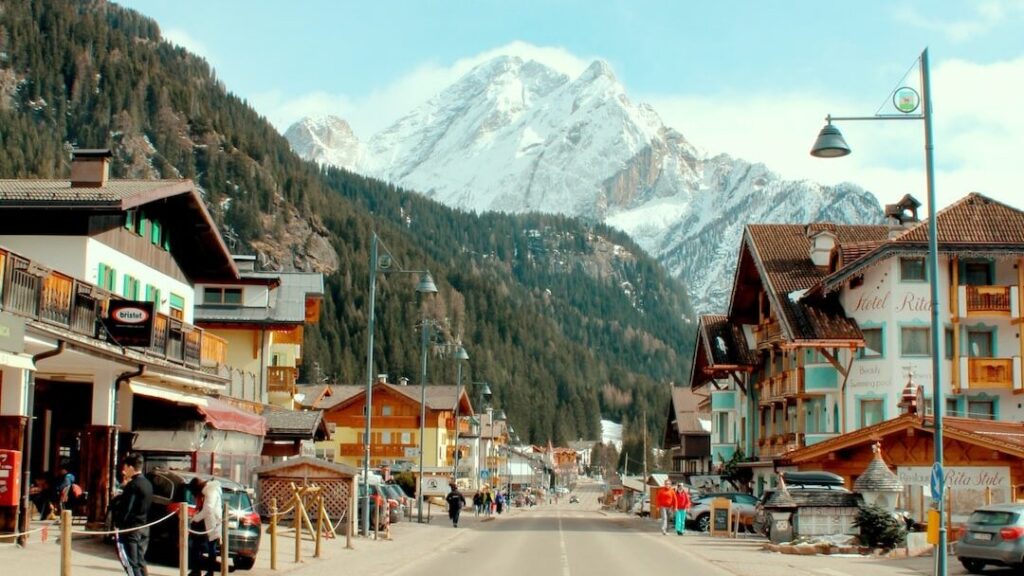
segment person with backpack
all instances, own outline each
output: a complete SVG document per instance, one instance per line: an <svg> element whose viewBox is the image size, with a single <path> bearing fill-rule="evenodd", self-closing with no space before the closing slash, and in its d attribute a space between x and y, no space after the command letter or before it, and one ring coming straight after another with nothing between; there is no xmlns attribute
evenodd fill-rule
<svg viewBox="0 0 1024 576"><path fill-rule="evenodd" d="M692 500L690 497L689 490L684 484L679 483L676 488L675 499L676 497L675 508L675 530L678 535L684 535L685 529L685 524L688 510L692 504Z"/></svg>
<svg viewBox="0 0 1024 576"><path fill-rule="evenodd" d="M461 510L466 504L466 500L462 493L458 490L458 486L454 482L450 484L450 492L447 494L445 499L448 505L448 511L449 517L453 523L453 527L457 528Z"/></svg>

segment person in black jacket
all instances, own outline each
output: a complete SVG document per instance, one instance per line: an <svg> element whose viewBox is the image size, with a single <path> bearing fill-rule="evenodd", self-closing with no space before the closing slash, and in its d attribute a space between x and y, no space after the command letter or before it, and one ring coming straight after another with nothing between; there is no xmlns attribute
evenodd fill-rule
<svg viewBox="0 0 1024 576"><path fill-rule="evenodd" d="M122 474L126 482L113 518L115 527L126 532L119 535L127 561L127 568L133 576L146 576L147 570L145 556L149 538L149 528L139 528L147 523L149 511L153 496L152 484L142 473L143 462L141 455L131 454L125 457L122 466Z"/></svg>
<svg viewBox="0 0 1024 576"><path fill-rule="evenodd" d="M451 483L450 486L451 491L447 494L446 499L448 506L448 510L449 516L453 523L453 526L457 528L461 510L466 504L466 499L460 491L455 483Z"/></svg>

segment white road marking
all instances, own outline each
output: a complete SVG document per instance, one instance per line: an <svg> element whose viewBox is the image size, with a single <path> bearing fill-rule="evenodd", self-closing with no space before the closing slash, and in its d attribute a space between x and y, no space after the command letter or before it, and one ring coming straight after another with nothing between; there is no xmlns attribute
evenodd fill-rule
<svg viewBox="0 0 1024 576"><path fill-rule="evenodd" d="M561 553L562 573L563 576L571 576L569 562L563 529L561 511L559 511L558 516L559 536Z"/></svg>

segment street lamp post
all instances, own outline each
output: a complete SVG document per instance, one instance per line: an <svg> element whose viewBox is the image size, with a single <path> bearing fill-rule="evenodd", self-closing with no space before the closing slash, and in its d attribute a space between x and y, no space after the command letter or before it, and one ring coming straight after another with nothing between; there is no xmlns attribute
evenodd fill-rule
<svg viewBox="0 0 1024 576"><path fill-rule="evenodd" d="M464 347L460 346L455 354L455 359L457 363L457 377L456 394L454 412L454 419L455 433L454 442L453 473L452 482L457 483L458 474L459 454L460 450L459 445L459 420L461 393L462 367L463 362L470 358Z"/></svg>
<svg viewBox="0 0 1024 576"><path fill-rule="evenodd" d="M363 473L362 487L364 496L362 529L364 536L369 534L370 499L369 488L369 468L371 452L372 406L373 372L373 355L375 320L375 305L376 277L378 272L384 272L417 273L422 275L415 291L423 294L430 293L436 293L437 289L429 272L399 269L391 271L392 261L390 253L382 263L378 253L379 239L375 231L372 236L371 244L369 282L368 332L367 338L365 404L364 448ZM422 445L421 447L421 463L422 461Z"/></svg>
<svg viewBox="0 0 1024 576"><path fill-rule="evenodd" d="M483 455L483 446L484 440L482 432L483 428L482 411L486 411L486 406L492 396L491 390L487 382L475 382L472 384L481 386L480 391L480 401L477 407L477 413L481 415L478 433L477 451L476 456L477 461L476 468L476 485L478 489L481 487L480 469L481 455ZM486 465L486 455L484 455L483 461Z"/></svg>
<svg viewBox="0 0 1024 576"><path fill-rule="evenodd" d="M423 523L423 496L422 491L424 471L425 423L426 412L425 407L425 394L427 378L427 358L430 322L424 315L421 330L421 373L420 377L421 391L420 416L419 445L419 457L418 476L416 492L418 522Z"/></svg>
<svg viewBox="0 0 1024 576"><path fill-rule="evenodd" d="M821 131L811 151L811 156L829 158L848 155L851 151L837 128L832 125L832 121L889 120L923 120L924 128L928 225L928 269L931 305L931 360L933 375L934 461L940 471L943 460L943 430L942 423L943 401L940 373L941 363L939 357L940 333L937 230L934 182L934 170L931 91L928 51L926 47L919 56L921 88L920 101L913 89L905 87L898 88L894 93L894 104L901 114L878 114L866 117L840 117L826 116L827 124ZM947 576L947 535L945 527L941 520L944 514L944 474L937 474L938 494L931 494L937 506L939 520L938 539L935 569L938 576ZM916 113L920 104L922 108L920 113Z"/></svg>

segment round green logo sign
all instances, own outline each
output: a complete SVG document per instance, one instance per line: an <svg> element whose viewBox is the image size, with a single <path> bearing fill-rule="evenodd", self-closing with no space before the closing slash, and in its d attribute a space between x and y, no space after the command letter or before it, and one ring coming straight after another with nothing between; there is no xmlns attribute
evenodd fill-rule
<svg viewBox="0 0 1024 576"><path fill-rule="evenodd" d="M901 112L906 113L912 113L918 109L920 102L919 94L913 88L907 87L901 87L894 92L893 97L894 106Z"/></svg>

